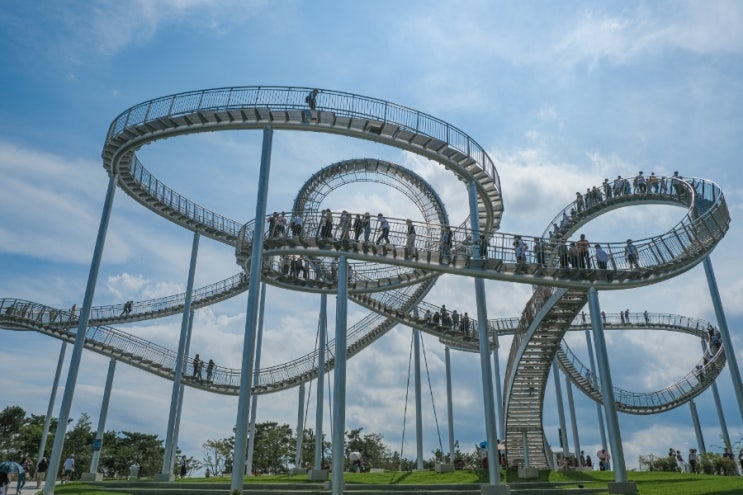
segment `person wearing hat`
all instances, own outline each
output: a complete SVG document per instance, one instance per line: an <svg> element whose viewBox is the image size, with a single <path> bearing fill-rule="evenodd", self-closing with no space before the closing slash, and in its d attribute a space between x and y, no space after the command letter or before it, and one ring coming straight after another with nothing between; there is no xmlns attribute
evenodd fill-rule
<svg viewBox="0 0 743 495"><path fill-rule="evenodd" d="M637 248L633 244L631 239L628 239L626 243L625 250L625 258L629 265L630 269L635 269L633 268L639 269L640 267L638 261L638 252Z"/></svg>

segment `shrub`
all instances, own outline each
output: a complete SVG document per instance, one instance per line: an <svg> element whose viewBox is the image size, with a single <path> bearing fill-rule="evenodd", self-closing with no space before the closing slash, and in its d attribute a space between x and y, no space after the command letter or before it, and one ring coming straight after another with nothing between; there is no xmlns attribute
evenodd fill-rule
<svg viewBox="0 0 743 495"><path fill-rule="evenodd" d="M645 466L648 471L678 471L678 465L676 459L669 456L658 457L652 454L645 456L640 456L639 460L640 466Z"/></svg>

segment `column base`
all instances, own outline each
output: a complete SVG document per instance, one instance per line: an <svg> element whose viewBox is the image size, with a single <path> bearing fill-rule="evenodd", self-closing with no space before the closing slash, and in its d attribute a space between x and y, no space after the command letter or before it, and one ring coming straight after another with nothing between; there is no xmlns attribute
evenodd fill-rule
<svg viewBox="0 0 743 495"><path fill-rule="evenodd" d="M328 481L328 470L320 469L311 469L307 472L308 480L311 481Z"/></svg>
<svg viewBox="0 0 743 495"><path fill-rule="evenodd" d="M481 485L481 495L510 495L510 487L507 485Z"/></svg>
<svg viewBox="0 0 743 495"><path fill-rule="evenodd" d="M154 476L154 481L161 482L171 482L175 480L175 475L171 473L159 473Z"/></svg>
<svg viewBox="0 0 743 495"><path fill-rule="evenodd" d="M326 490L333 490L333 482L332 480L328 480L323 483L323 489ZM341 480L341 493L343 493L345 486L345 481Z"/></svg>
<svg viewBox="0 0 743 495"><path fill-rule="evenodd" d="M435 472L438 473L450 473L455 471L455 466L452 464L440 463L436 463L435 466Z"/></svg>
<svg viewBox="0 0 743 495"><path fill-rule="evenodd" d="M608 482L608 489L609 493L624 494L633 494L637 493L637 487L636 483L632 482Z"/></svg>
<svg viewBox="0 0 743 495"><path fill-rule="evenodd" d="M518 467L518 476L520 479L524 479L537 478L539 475L539 471L537 468L529 467Z"/></svg>

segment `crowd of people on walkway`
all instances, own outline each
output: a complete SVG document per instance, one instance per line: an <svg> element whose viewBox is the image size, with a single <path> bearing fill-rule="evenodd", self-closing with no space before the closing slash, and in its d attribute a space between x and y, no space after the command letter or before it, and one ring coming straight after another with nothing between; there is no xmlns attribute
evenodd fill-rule
<svg viewBox="0 0 743 495"><path fill-rule="evenodd" d="M427 309L424 314L424 320L426 325L446 331L460 334L468 339L473 336L477 329L475 320L469 317L467 312L461 313L456 310L450 311L443 304L440 309L433 311Z"/></svg>
<svg viewBox="0 0 743 495"><path fill-rule="evenodd" d="M648 258L645 245L638 247L631 238L620 245L592 243L583 232L577 240L562 240L566 227L598 205L611 199L633 195L658 195L681 196L687 187L677 170L670 177L658 176L653 172L646 176L641 170L634 178L625 178L620 175L611 182L607 177L601 185L588 188L585 193L577 192L575 201L563 211L561 223L554 223L548 238L535 237L526 239L519 235L512 236L512 253L507 252L505 241L509 236L489 236L485 233L475 234L446 225L441 227L439 238L431 237L430 230L424 230L424 237L419 237L419 229L411 219L391 221L380 211L375 217L369 213L352 213L345 209L338 213L327 208L317 212L273 212L267 219L266 239L289 237L301 239L308 234L318 240L337 241L352 243L363 242L376 254L376 246L393 244L404 249L405 259L419 259L419 251L425 250L430 263L438 256L438 262L445 265L467 263L474 258L496 260L490 265L500 270L504 263L513 263L513 272L540 274L548 266L562 270L577 270L585 276L597 273L611 281L619 270L635 271L644 275L643 265L649 266L656 263L655 258ZM325 275L316 269L313 277L309 258L301 256L285 256L273 264L282 274L301 279L321 279ZM397 249L392 252L399 256ZM385 254L391 252L383 248Z"/></svg>
<svg viewBox="0 0 743 495"><path fill-rule="evenodd" d="M197 352L194 357L192 361L192 378L202 381L204 379L203 374L203 370L204 364L200 357L200 356ZM210 358L206 365L206 382L213 382L213 376L215 368L215 362Z"/></svg>

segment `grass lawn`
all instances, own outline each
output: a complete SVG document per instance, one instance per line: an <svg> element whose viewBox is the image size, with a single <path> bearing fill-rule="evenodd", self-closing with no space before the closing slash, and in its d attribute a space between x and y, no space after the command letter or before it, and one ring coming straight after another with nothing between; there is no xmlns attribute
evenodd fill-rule
<svg viewBox="0 0 743 495"><path fill-rule="evenodd" d="M628 472L629 481L637 483L638 495L743 495L743 477L729 476L731 477L687 474L668 472ZM452 473L440 474L429 471L369 473L345 473L345 483L360 484L466 484L487 482L487 473L482 471L463 470ZM548 476L549 481L562 482L594 482L602 486L614 480L612 472L551 472ZM54 493L62 495L122 495L122 492L103 491L100 487L77 482L57 486ZM255 482L300 483L309 483L305 475L266 475L246 478L246 484ZM230 477L213 477L208 479L200 478L190 478L182 481L193 483L230 483ZM509 484L518 484L521 480L512 480Z"/></svg>

